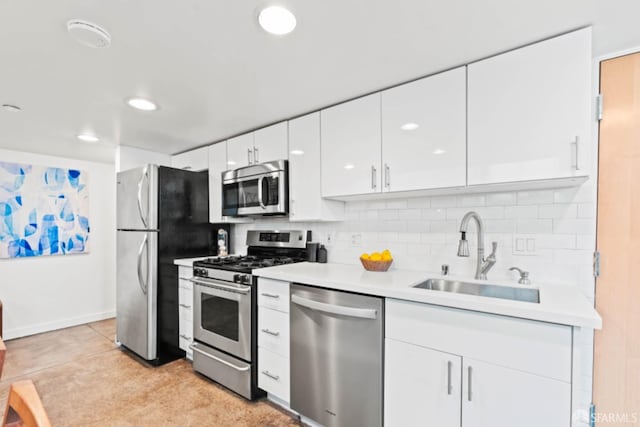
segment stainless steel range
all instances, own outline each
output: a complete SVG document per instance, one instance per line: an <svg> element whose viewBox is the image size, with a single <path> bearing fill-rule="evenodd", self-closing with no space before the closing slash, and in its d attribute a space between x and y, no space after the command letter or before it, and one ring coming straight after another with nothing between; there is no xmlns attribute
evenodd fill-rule
<svg viewBox="0 0 640 427"><path fill-rule="evenodd" d="M309 234L305 231L264 231L252 230L247 233L247 256L238 256L209 258L194 263L194 323L193 366L195 370L251 400L264 394L257 388L257 300L256 289L257 281L251 274L253 269L304 261L306 257L306 245Z"/></svg>

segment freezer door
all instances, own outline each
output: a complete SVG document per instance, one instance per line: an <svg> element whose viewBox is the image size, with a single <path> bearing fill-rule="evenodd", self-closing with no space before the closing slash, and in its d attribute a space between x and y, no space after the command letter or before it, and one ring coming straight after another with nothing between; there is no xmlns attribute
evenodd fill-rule
<svg viewBox="0 0 640 427"><path fill-rule="evenodd" d="M156 313L157 299L157 232L129 231L117 231L117 294L116 309L117 341L146 360L157 359L157 317Z"/></svg>
<svg viewBox="0 0 640 427"><path fill-rule="evenodd" d="M121 172L117 176L117 230L156 230L158 227L158 166L154 165L146 165L146 166Z"/></svg>
<svg viewBox="0 0 640 427"><path fill-rule="evenodd" d="M384 306L381 298L292 284L290 305L291 409L327 427L382 427L383 401L382 377L383 373L383 326Z"/></svg>

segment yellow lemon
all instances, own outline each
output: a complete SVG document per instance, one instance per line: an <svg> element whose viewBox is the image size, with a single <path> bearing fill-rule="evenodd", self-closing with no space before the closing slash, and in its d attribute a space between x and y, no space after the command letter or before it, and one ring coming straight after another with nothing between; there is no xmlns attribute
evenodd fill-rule
<svg viewBox="0 0 640 427"><path fill-rule="evenodd" d="M365 253L364 253L359 257L364 260L368 260L369 258L369 254Z"/></svg>
<svg viewBox="0 0 640 427"><path fill-rule="evenodd" d="M387 249L385 249L382 253L383 257L385 255L391 256L391 252Z"/></svg>
<svg viewBox="0 0 640 427"><path fill-rule="evenodd" d="M375 252L370 256L370 260L375 261L381 261L382 259L382 255L380 253L376 252Z"/></svg>
<svg viewBox="0 0 640 427"><path fill-rule="evenodd" d="M387 252L382 254L382 261L391 261L392 259L392 258L391 254Z"/></svg>

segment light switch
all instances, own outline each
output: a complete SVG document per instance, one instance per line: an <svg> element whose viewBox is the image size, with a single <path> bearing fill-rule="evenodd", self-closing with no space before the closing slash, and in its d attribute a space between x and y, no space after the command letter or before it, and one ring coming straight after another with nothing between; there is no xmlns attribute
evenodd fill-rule
<svg viewBox="0 0 640 427"><path fill-rule="evenodd" d="M532 256L537 255L536 235L515 234L517 235L513 235L513 255L528 256Z"/></svg>

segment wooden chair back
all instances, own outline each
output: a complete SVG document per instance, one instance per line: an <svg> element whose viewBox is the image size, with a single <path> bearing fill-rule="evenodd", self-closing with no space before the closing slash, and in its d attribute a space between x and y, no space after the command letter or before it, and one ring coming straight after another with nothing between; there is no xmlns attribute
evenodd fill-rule
<svg viewBox="0 0 640 427"><path fill-rule="evenodd" d="M11 383L2 425L3 426L47 427L51 427L50 421L43 406L34 384L30 379Z"/></svg>

